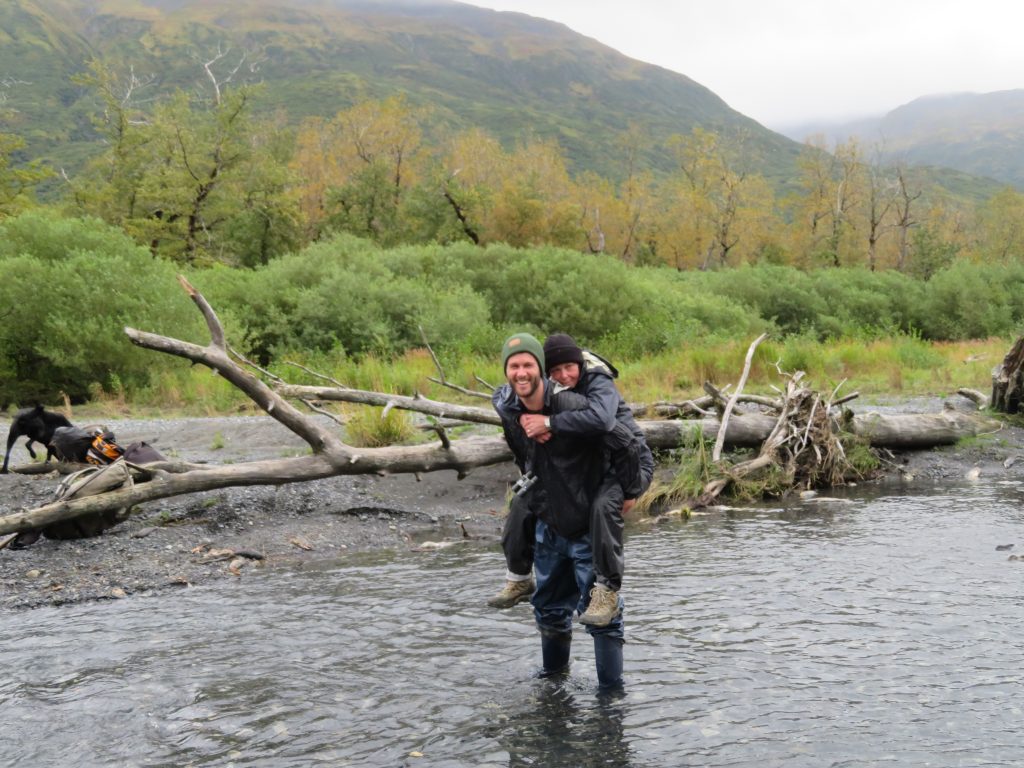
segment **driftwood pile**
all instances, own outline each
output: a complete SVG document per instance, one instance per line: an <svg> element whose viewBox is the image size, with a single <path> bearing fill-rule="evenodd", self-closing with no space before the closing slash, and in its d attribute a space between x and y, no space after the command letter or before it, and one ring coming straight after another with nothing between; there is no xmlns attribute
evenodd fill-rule
<svg viewBox="0 0 1024 768"><path fill-rule="evenodd" d="M133 506L157 499L236 486L286 484L342 475L408 473L454 470L460 479L476 467L510 461L512 455L497 429L490 435L451 439L448 428L467 422L497 425L499 420L490 406L478 407L350 389L335 381L320 387L291 385L258 369L228 348L220 322L205 298L182 278L178 279L205 319L211 340L203 346L126 327L128 338L138 346L203 364L228 380L267 413L310 445L311 455L220 466L165 462L133 469L134 485L87 498L62 499L36 508L0 513L0 535L43 528L57 522ZM719 484L705 489L706 499L713 499L733 481L770 466L777 467L787 486L835 483L847 470L836 408L849 398L824 400L802 384L802 374L792 374L778 399L741 394L758 339L751 347L740 385L727 400L721 391L709 386L709 396L679 404L664 403L636 408L640 424L652 449L675 449L696 437L715 440L715 461L719 463L723 448L759 448L756 458L723 470ZM298 400L315 413L326 413L321 404L330 400L418 411L432 417L431 429L438 435L438 443L361 449L347 444L321 421L298 410L289 400ZM992 428L982 420L964 413L946 411L940 414L844 415L841 426L875 448L918 449L947 444ZM737 407L748 405L776 408L774 413L741 413Z"/></svg>

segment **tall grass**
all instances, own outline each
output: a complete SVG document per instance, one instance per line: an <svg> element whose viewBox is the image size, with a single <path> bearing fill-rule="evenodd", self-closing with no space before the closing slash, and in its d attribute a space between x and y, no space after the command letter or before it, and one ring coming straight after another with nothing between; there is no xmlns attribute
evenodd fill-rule
<svg viewBox="0 0 1024 768"><path fill-rule="evenodd" d="M1011 338L953 342L927 342L909 335L868 341L856 338L819 342L803 335L780 340L767 340L758 348L745 391L767 393L781 382L781 372L805 371L812 386L825 392L841 386L840 394L858 391L863 397L949 395L961 386L987 391L991 384L991 372L1012 345ZM679 401L701 395L704 380L721 386L738 381L750 342L738 341L690 345L629 360L613 360L621 373L617 385L629 402ZM293 361L351 388L410 395L490 407L486 400L468 397L430 380L439 376L427 350L419 349L389 358L372 354L360 360L327 353L283 355L272 371L290 382L322 385L327 382L282 361ZM256 407L223 379L202 368L182 364L159 374L145 389L122 388L118 394L97 397L95 407L116 407L119 412L213 414L257 412ZM470 354L441 356L447 381L469 389L486 390L477 377L494 386L503 382L497 348L493 355Z"/></svg>

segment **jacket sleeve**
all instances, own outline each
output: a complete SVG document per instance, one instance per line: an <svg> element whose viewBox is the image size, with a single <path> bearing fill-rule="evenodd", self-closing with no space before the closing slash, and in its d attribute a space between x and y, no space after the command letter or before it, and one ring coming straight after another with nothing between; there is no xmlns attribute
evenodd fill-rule
<svg viewBox="0 0 1024 768"><path fill-rule="evenodd" d="M551 415L552 432L577 435L604 435L615 427L617 409L621 397L617 390L611 377L604 373L587 373L585 394L587 403L585 409L565 411Z"/></svg>

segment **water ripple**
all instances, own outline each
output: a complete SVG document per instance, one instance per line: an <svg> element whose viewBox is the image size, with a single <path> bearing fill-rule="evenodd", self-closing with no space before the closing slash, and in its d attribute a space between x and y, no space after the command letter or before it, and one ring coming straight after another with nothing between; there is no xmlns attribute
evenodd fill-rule
<svg viewBox="0 0 1024 768"><path fill-rule="evenodd" d="M980 483L926 495L851 498L854 504L745 509L631 533L627 548L627 693L620 697L596 696L592 644L581 630L574 635L572 673L560 680L538 680L539 649L528 606L495 613L482 603L500 582L503 565L498 551L480 546L426 553L363 554L290 572L251 575L235 583L149 598L23 612L0 625L5 677L0 680L0 711L7 726L0 764L14 766L348 765L353 766L759 766L814 767L1019 765L1018 698L1024 661L1020 567L994 546L1019 541L1024 533L1015 487Z"/></svg>

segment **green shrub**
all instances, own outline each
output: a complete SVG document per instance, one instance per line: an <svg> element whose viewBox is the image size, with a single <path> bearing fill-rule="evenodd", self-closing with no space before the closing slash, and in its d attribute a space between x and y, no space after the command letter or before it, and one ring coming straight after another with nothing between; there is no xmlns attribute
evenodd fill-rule
<svg viewBox="0 0 1024 768"><path fill-rule="evenodd" d="M924 370L941 367L946 362L941 353L919 338L914 336L899 337L895 342L895 349L896 357L900 365L909 369Z"/></svg>
<svg viewBox="0 0 1024 768"><path fill-rule="evenodd" d="M828 316L834 320L834 327L824 335L834 337L860 335L875 337L900 332L909 332L913 326L913 308L921 299L924 287L921 283L894 271L874 272L864 269L824 269L813 273L812 280L816 293L826 303ZM826 323L819 321L815 325L822 330L826 330Z"/></svg>
<svg viewBox="0 0 1024 768"><path fill-rule="evenodd" d="M704 273L694 278L702 280L707 291L729 298L737 304L755 312L763 319L771 322L784 333L797 333L820 328L820 318L829 315L829 307L823 298L819 295L809 274L793 268L768 265L742 267L738 269Z"/></svg>
<svg viewBox="0 0 1024 768"><path fill-rule="evenodd" d="M1019 320L1019 299L1010 297L1024 289L1017 270L1003 266L974 264L966 261L959 261L935 274L925 285L923 299L915 308L917 312L917 324L924 338L935 340L960 340L1009 334Z"/></svg>
<svg viewBox="0 0 1024 768"><path fill-rule="evenodd" d="M0 306L9 308L0 339L0 370L10 373L0 380L0 402L54 401L64 392L76 403L86 399L91 391L144 386L152 374L177 363L167 355L134 347L123 331L125 326L177 336L202 329L201 317L176 282L173 266L153 259L147 250L134 245L122 232L92 220L65 219L35 211L4 222L0 227Z"/></svg>
<svg viewBox="0 0 1024 768"><path fill-rule="evenodd" d="M421 325L435 345L456 344L476 327L490 322L487 301L463 284L439 284L390 270L395 258L382 259L380 250L370 243L343 235L275 261L236 280L235 270L214 269L196 278L212 300L225 305L241 325L239 343L264 364L284 349L335 350L359 356L369 353L396 353L422 344Z"/></svg>

